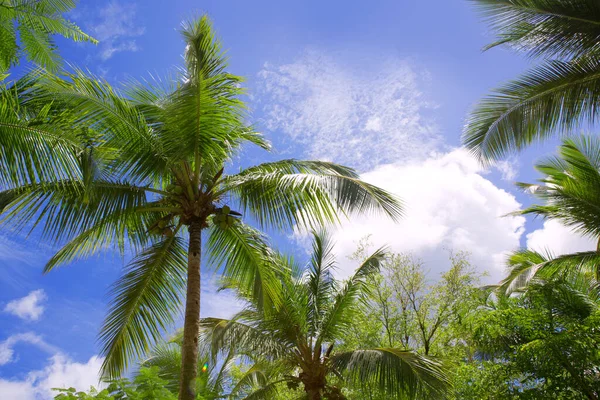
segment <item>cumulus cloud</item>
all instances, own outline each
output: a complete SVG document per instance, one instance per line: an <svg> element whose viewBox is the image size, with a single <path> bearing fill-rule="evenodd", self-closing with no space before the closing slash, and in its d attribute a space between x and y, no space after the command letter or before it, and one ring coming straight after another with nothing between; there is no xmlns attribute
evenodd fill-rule
<svg viewBox="0 0 600 400"><path fill-rule="evenodd" d="M434 156L422 162L384 165L362 175L363 180L386 189L401 198L405 204L405 215L397 224L382 216L361 216L353 217L332 232L341 266L338 272L341 277L349 276L356 266L344 260L356 250L357 243L368 234L375 248L387 244L395 252L410 252L423 259L431 273L436 274L449 268L448 251L464 250L470 252L472 262L482 271L489 272L489 281L498 281L505 271L504 264L506 253L519 247L519 240L524 230L525 218L502 216L521 207L513 195L497 187L483 176L481 167L466 151L458 149L448 153Z"/></svg>
<svg viewBox="0 0 600 400"><path fill-rule="evenodd" d="M11 301L5 306L4 311L17 316L22 319L32 321L38 320L44 311L44 307L42 304L47 298L47 297L43 289L31 291L27 296Z"/></svg>
<svg viewBox="0 0 600 400"><path fill-rule="evenodd" d="M277 65L266 64L260 74L262 95L268 128L283 133L295 144L301 146L308 156L337 162L358 168L363 179L397 195L405 201L405 217L397 224L384 217L354 216L333 232L340 263L339 275L346 278L356 266L347 260L361 238L371 234L371 242L376 246L388 244L394 252L411 252L424 260L433 275L449 268L448 251L466 250L471 253L473 263L483 271L489 272L489 281L501 279L505 269L504 264L507 253L519 247L520 238L524 230L525 218L502 216L521 207L513 195L499 188L485 176L489 174L465 150L449 148L438 134L431 112L433 108L422 88L428 77L427 72L402 59L370 60L376 68L358 69L324 53L309 51L293 63ZM516 177L517 164L512 160L495 167L505 180Z"/></svg>
<svg viewBox="0 0 600 400"><path fill-rule="evenodd" d="M20 343L26 343L34 346L45 352L53 354L59 352L57 348L49 344L40 336L31 332L16 334L9 337L0 343L0 365L4 365L15 361L15 355L14 346Z"/></svg>
<svg viewBox="0 0 600 400"><path fill-rule="evenodd" d="M584 237L572 231L572 229L563 225L559 221L553 220L544 221L543 227L530 233L526 236L528 248L539 252L545 253L549 251L555 256L577 252L594 250L596 247L596 242L592 239L588 237Z"/></svg>
<svg viewBox="0 0 600 400"><path fill-rule="evenodd" d="M136 20L137 8L136 4L131 2L124 3L113 1L95 12L96 15L88 23L90 26L90 32L99 42L99 56L104 61L108 60L115 54L119 52L130 51L134 52L140 50L135 38L141 36L145 32L145 28L138 25Z"/></svg>
<svg viewBox="0 0 600 400"><path fill-rule="evenodd" d="M48 400L53 399L56 394L51 388L65 388L74 387L83 390L87 390L92 386L97 388L104 386L98 382L99 373L103 360L102 358L95 356L91 357L87 362L83 363L76 362L71 360L63 354L55 354L48 361L48 365L40 370L29 372L25 378L21 380L16 380L0 379L0 394L5 398L13 400Z"/></svg>
<svg viewBox="0 0 600 400"><path fill-rule="evenodd" d="M308 51L293 63L278 65L267 63L259 74L259 92L264 102L265 122L268 129L282 132L294 142L302 144L308 156L319 159L332 160L366 171L376 166L428 153L436 148L440 141L435 124L423 116L434 107L424 96L418 85L427 79L427 74L421 73L408 61L399 59L371 60L371 65L379 65L376 72L352 66L318 51Z"/></svg>

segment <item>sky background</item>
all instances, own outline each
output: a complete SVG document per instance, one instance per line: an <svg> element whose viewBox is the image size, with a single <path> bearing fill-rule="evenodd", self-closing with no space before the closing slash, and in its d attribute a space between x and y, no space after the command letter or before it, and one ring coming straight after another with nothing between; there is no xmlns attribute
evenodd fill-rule
<svg viewBox="0 0 600 400"><path fill-rule="evenodd" d="M561 253L594 248L589 239L577 237L558 224L502 216L532 202L515 188L514 181L535 181L534 162L555 151L556 141L538 145L484 170L460 145L461 130L470 107L494 87L526 70L531 61L504 48L480 51L493 37L468 0L316 1L291 2L273 1L87 1L82 1L69 17L101 42L97 46L58 41L64 59L117 85L132 78L165 77L180 64L183 45L178 32L181 22L208 12L230 56L230 72L246 77L251 120L275 144L272 155L249 149L238 156L232 165L245 166L280 158L312 158L338 162L356 168L365 179L397 194L405 201L405 217L398 225L377 216L356 217L331 231L336 243L340 277L349 276L355 266L347 258L367 234L374 246L388 244L396 252L410 252L424 261L432 279L448 268L448 251L469 250L472 262L492 283L503 277L505 255L521 246ZM6 233L0 235L0 399L26 400L52 398L49 388L71 386L85 388L96 384L101 359L96 337L107 309L109 288L129 259L110 252L60 268L43 277L41 271L54 249L38 238ZM204 270L202 316L228 316L240 306L231 293L216 293L216 275ZM275 235L276 245L302 259L306 254L306 234L285 232Z"/></svg>

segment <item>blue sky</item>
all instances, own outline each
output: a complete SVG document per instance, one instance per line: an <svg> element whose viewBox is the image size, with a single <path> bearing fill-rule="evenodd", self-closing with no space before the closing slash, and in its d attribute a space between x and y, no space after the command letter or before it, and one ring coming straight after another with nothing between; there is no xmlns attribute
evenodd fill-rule
<svg viewBox="0 0 600 400"><path fill-rule="evenodd" d="M208 12L230 56L230 71L246 77L251 118L275 145L276 153L269 155L252 150L241 154L234 165L248 165L275 158L319 158L344 163L360 170L364 178L400 195L407 202L406 218L397 225L377 217L360 217L333 231L340 260L340 276L347 276L353 268L346 258L353 251L357 241L369 233L374 246L388 243L396 251L410 251L426 261L433 277L447 267L447 250L469 250L478 269L489 273L489 282L501 278L503 255L519 246L556 248L558 253L590 247L590 241L573 236L563 226L501 216L531 201L516 190L511 182L537 179L531 167L536 159L551 152L557 143L536 146L486 171L459 147L461 130L469 108L493 87L525 70L530 61L505 49L481 50L493 37L468 0L398 1L315 1L293 2L269 1L82 1L70 17L100 41L99 46L74 44L59 39L63 58L116 84L128 79L165 75L180 63L183 48L178 31L181 21ZM48 387L71 385L85 387L95 382L100 359L96 336L107 308L107 291L128 259L109 252L89 260L77 262L42 277L41 269L54 250L34 236L29 238L5 233L0 238L0 398L9 393L12 399L48 399ZM231 294L215 294L214 277L208 274L203 287L202 315L229 315L238 305ZM304 256L304 234L287 232L276 235L280 247Z"/></svg>

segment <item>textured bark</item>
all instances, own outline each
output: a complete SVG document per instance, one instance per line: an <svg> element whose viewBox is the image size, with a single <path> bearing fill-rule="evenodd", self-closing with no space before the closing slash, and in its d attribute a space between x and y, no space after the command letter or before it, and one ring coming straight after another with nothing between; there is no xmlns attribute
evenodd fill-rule
<svg viewBox="0 0 600 400"><path fill-rule="evenodd" d="M200 317L201 275L200 267L201 255L201 233L202 225L201 221L193 221L189 226L188 270L187 277L187 288L184 329L182 352L182 364L179 389L179 400L195 400L196 395L195 390L195 384L197 375L198 345L198 340Z"/></svg>

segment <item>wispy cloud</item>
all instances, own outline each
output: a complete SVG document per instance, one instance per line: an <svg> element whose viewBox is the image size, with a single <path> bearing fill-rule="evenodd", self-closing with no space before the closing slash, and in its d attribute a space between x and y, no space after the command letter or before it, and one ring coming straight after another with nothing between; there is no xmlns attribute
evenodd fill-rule
<svg viewBox="0 0 600 400"><path fill-rule="evenodd" d="M93 16L86 23L90 28L90 32L95 38L99 40L99 57L104 61L108 60L114 55L119 52L132 51L134 52L140 49L138 44L136 38L144 34L145 28L139 25L137 18L137 4L130 2L124 3L113 1L106 6L95 11Z"/></svg>
<svg viewBox="0 0 600 400"><path fill-rule="evenodd" d="M346 278L356 266L346 260L355 250L359 240L369 233L375 248L387 244L394 252L411 252L422 258L435 276L448 268L448 250L465 250L471 253L473 263L493 281L503 276L506 253L519 246L525 223L524 217L500 217L521 207L514 197L485 177L488 173L465 149L451 149L437 132L434 112L437 106L428 101L427 88L436 79L410 61L394 58L369 60L363 70L347 65L342 58L319 52L309 51L292 63L274 65L268 63L260 74L261 100L267 115L267 126L274 131L284 133L293 143L302 146L307 156L330 160L358 168L363 179L387 190L401 198L405 205L405 216L397 223L381 215L354 216L339 227L331 229L340 263L339 275ZM497 167L506 180L514 176L515 164L509 163Z"/></svg>
<svg viewBox="0 0 600 400"><path fill-rule="evenodd" d="M0 343L0 365L4 365L9 363L15 361L14 346L19 343L27 343L35 346L41 350L50 354L59 353L59 349L49 344L40 336L31 332L27 332L25 333L17 334L10 336Z"/></svg>
<svg viewBox="0 0 600 400"><path fill-rule="evenodd" d="M267 63L259 74L259 92L263 101L267 127L271 130L284 133L295 142L304 146L308 157L336 161L364 171L381 164L394 162L428 153L437 147L440 142L436 126L432 119L424 116L435 106L426 99L419 87L427 78L427 74L419 71L408 61L396 58L372 61L369 65L377 65L377 71L371 68L367 71L356 66L351 66L322 52L308 51L294 62L278 65Z"/></svg>
<svg viewBox="0 0 600 400"><path fill-rule="evenodd" d="M31 292L25 297L11 301L5 306L4 311L5 312L15 315L22 319L32 321L38 320L44 311L44 307L42 304L47 298L47 297L43 289L39 289Z"/></svg>

